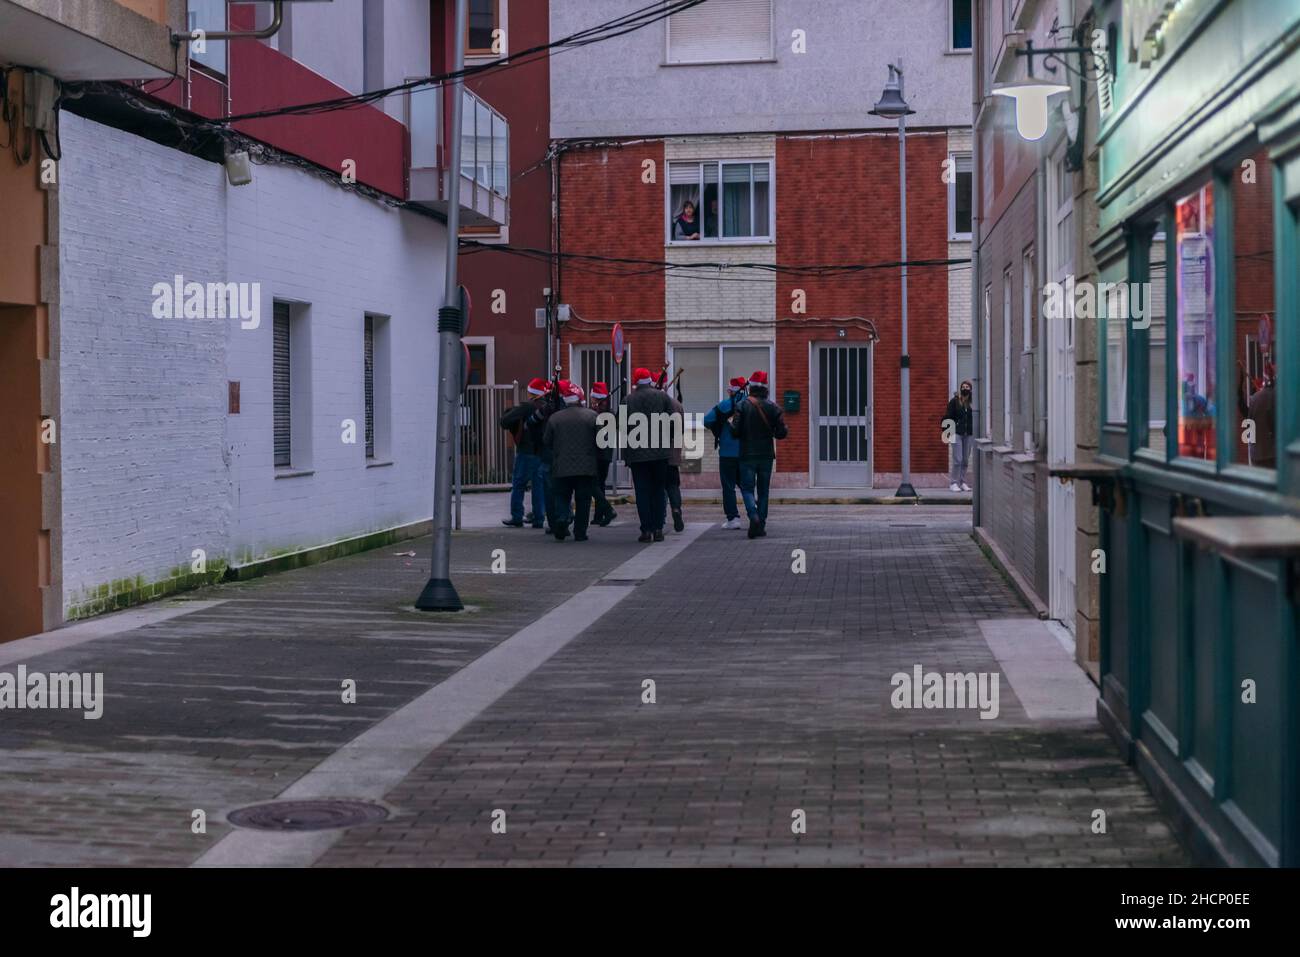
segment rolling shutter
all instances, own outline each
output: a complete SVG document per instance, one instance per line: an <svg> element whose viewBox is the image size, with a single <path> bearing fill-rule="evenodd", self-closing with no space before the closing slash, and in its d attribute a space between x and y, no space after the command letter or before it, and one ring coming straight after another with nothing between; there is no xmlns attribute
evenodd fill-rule
<svg viewBox="0 0 1300 957"><path fill-rule="evenodd" d="M275 302L274 307L273 336L273 426L274 466L287 467L291 465L291 390L290 367L290 309L287 303Z"/></svg>
<svg viewBox="0 0 1300 957"><path fill-rule="evenodd" d="M673 15L667 21L669 63L729 62L769 59L773 56L771 0L711 0Z"/></svg>

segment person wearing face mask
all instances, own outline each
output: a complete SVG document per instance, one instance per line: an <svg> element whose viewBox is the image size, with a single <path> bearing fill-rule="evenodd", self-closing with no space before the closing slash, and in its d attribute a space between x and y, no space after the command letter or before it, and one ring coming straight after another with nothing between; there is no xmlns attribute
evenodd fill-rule
<svg viewBox="0 0 1300 957"><path fill-rule="evenodd" d="M971 491L971 487L966 483L966 477L974 444L972 403L973 388L970 380L965 380L960 385L958 393L951 398L946 409L943 425L947 427L946 423L951 420L954 424L953 458L950 491Z"/></svg>

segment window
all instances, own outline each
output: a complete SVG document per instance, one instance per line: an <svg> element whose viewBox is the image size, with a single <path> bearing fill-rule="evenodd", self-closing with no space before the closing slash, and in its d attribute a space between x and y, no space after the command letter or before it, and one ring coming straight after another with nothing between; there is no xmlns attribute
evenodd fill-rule
<svg viewBox="0 0 1300 957"><path fill-rule="evenodd" d="M1123 425L1127 422L1126 377L1127 371L1127 310L1120 308L1112 308L1109 301L1103 311L1106 333L1106 380L1107 384L1106 407L1106 423ZM1127 285L1127 276L1121 284Z"/></svg>
<svg viewBox="0 0 1300 957"><path fill-rule="evenodd" d="M771 240L774 192L772 188L773 170L770 161L669 162L667 225L667 242L736 241Z"/></svg>
<svg viewBox="0 0 1300 957"><path fill-rule="evenodd" d="M773 377L771 345L745 345L693 346L673 347L670 376L682 370L680 381L684 412L705 413L727 395L729 379L742 376L747 379L758 369L769 373L769 398L775 395L775 383Z"/></svg>
<svg viewBox="0 0 1300 957"><path fill-rule="evenodd" d="M309 319L310 305L277 301L273 305L272 395L273 399L273 461L276 469L310 469L312 443L311 344Z"/></svg>
<svg viewBox="0 0 1300 957"><path fill-rule="evenodd" d="M1175 293L1179 403L1178 452L1180 456L1212 461L1216 458L1215 426L1216 410L1222 400L1216 393L1215 363L1216 347L1215 298L1213 259L1214 217L1213 187L1208 183L1178 201L1175 207Z"/></svg>
<svg viewBox="0 0 1300 957"><path fill-rule="evenodd" d="M985 285L983 294L981 344L984 360L982 382L983 435L987 440L992 438L991 386L991 356L992 352L991 333L991 283Z"/></svg>
<svg viewBox="0 0 1300 957"><path fill-rule="evenodd" d="M187 16L188 29L192 32L199 29L209 32L223 31L227 29L227 0L189 0ZM227 74L227 41L217 40L205 41L205 49L203 53L196 52L192 40L189 46L191 60L223 75Z"/></svg>
<svg viewBox="0 0 1300 957"><path fill-rule="evenodd" d="M1022 352L1029 352L1033 350L1035 315L1034 311L1036 280L1034 248L1030 246L1023 251L1022 258Z"/></svg>
<svg viewBox="0 0 1300 957"><path fill-rule="evenodd" d="M385 461L391 459L391 329L389 316L365 314L363 331L365 424L366 460L371 461Z"/></svg>
<svg viewBox="0 0 1300 957"><path fill-rule="evenodd" d="M1277 385L1277 316L1274 299L1275 273L1272 170L1267 151L1260 149L1250 157L1254 175L1233 177L1232 232L1233 261L1234 371L1234 401L1238 421L1233 430L1232 461L1271 470L1277 467L1276 397ZM1239 171L1245 164L1237 163Z"/></svg>
<svg viewBox="0 0 1300 957"><path fill-rule="evenodd" d="M274 306L273 331L273 430L274 464L276 468L289 467L292 461L291 346L290 310L288 303L276 302Z"/></svg>
<svg viewBox="0 0 1300 957"><path fill-rule="evenodd" d="M667 20L667 64L715 63L722 62L748 62L773 59L772 0L710 0L696 6L674 14Z"/></svg>
<svg viewBox="0 0 1300 957"><path fill-rule="evenodd" d="M971 237L972 199L972 160L969 153L951 154L953 162L953 181L948 184L949 238L953 241L969 241Z"/></svg>
<svg viewBox="0 0 1300 957"><path fill-rule="evenodd" d="M969 51L972 47L972 0L952 0L950 6L951 20L950 43L950 51Z"/></svg>
<svg viewBox="0 0 1300 957"><path fill-rule="evenodd" d="M504 55L506 51L504 44L504 27L502 17L502 0L469 0L465 50L466 56L482 56L491 57Z"/></svg>
<svg viewBox="0 0 1300 957"><path fill-rule="evenodd" d="M1004 272L1002 282L1003 306L1003 387L1002 394L1003 416L1003 430L1002 437L1004 445L1012 445L1012 272L1009 266Z"/></svg>
<svg viewBox="0 0 1300 957"><path fill-rule="evenodd" d="M1143 289L1128 291L1130 320L1140 326L1146 326L1148 374L1148 422L1147 433L1142 444L1163 456L1167 448L1166 425L1167 408L1166 401L1167 358L1168 346L1166 308L1167 271L1166 262L1167 236L1162 229L1153 234L1147 256L1148 285Z"/></svg>

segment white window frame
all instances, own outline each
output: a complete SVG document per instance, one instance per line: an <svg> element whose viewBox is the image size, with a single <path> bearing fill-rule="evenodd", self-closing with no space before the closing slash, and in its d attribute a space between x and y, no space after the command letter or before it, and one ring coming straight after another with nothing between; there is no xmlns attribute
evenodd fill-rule
<svg viewBox="0 0 1300 957"><path fill-rule="evenodd" d="M968 152L949 152L949 158L952 162L953 179L947 186L948 208L948 237L950 242L969 242L972 238L972 231L958 232L956 219L957 175L963 171L971 175L972 221L974 216L973 203L973 184L974 175L972 154ZM965 171L960 168L964 160L966 167Z"/></svg>
<svg viewBox="0 0 1300 957"><path fill-rule="evenodd" d="M723 369L722 349L768 349L768 361L765 370L768 374L768 396L770 400L775 401L772 397L776 394L775 385L774 353L775 345L772 341L762 342L737 341L715 342L693 342L685 341L669 345L670 367L670 380L677 368L677 360L676 353L678 349L700 349L715 348L717 352L718 383L715 393L719 402L730 393Z"/></svg>
<svg viewBox="0 0 1300 957"><path fill-rule="evenodd" d="M1012 268L1009 266L1004 269L1002 286L1003 298L1003 429L1002 435L1003 445L1012 446L1012 405L1011 401L1012 379Z"/></svg>
<svg viewBox="0 0 1300 957"><path fill-rule="evenodd" d="M775 160L771 157L756 157L752 158L710 158L695 160L669 160L666 164L664 179L665 239L666 246L741 245L774 245L776 241L776 201ZM769 234L765 236L722 237L724 166L729 165L747 165L760 163L767 165L769 186L768 209ZM698 240L674 240L673 235L673 225L675 214L672 204L672 178L670 172L672 165L687 165L693 163L699 168L699 180L700 200L697 206L697 213L702 224L703 216L704 177L703 168L705 164L718 163L718 197L719 201L718 222L719 237L702 237ZM751 185L751 224L753 220L753 190Z"/></svg>
<svg viewBox="0 0 1300 957"><path fill-rule="evenodd" d="M985 284L983 291L982 328L982 347L983 357L982 394L983 424L984 438L991 441L992 437L991 378L991 356L992 352L991 333L991 282Z"/></svg>
<svg viewBox="0 0 1300 957"><path fill-rule="evenodd" d="M768 0L769 46L766 55L756 58L731 58L700 60L673 60L671 56L672 50L671 27L673 17L669 16L665 21L663 60L662 66L671 67L737 63L753 63L774 62L776 58L776 49L774 0Z"/></svg>
<svg viewBox="0 0 1300 957"><path fill-rule="evenodd" d="M467 346L485 346L485 357L487 381L487 385L496 385L495 368L495 336L476 336L474 337L463 337L461 341Z"/></svg>

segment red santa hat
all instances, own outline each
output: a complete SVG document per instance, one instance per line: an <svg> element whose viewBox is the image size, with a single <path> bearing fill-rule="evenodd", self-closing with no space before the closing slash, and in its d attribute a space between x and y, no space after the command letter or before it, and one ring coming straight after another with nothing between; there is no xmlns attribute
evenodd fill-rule
<svg viewBox="0 0 1300 957"><path fill-rule="evenodd" d="M609 398L609 388L607 384L603 382L598 381L591 384L590 393L590 398L597 401Z"/></svg>
<svg viewBox="0 0 1300 957"><path fill-rule="evenodd" d="M766 372L761 370L756 370L750 377L748 383L751 386L759 386L765 388L768 386L768 376Z"/></svg>
<svg viewBox="0 0 1300 957"><path fill-rule="evenodd" d="M527 387L527 391L530 395L539 396L544 395L549 389L549 383L544 379L540 377L535 377L529 383Z"/></svg>
<svg viewBox="0 0 1300 957"><path fill-rule="evenodd" d="M742 376L738 376L729 380L729 384L732 390L737 390L745 388L748 383L746 377Z"/></svg>
<svg viewBox="0 0 1300 957"><path fill-rule="evenodd" d="M568 380L560 380L558 386L561 397L566 405L572 405L577 403L580 398L580 390L573 383Z"/></svg>
<svg viewBox="0 0 1300 957"><path fill-rule="evenodd" d="M637 367L634 371L633 376L633 380L636 385L648 385L653 383L654 379L649 369L644 367Z"/></svg>

